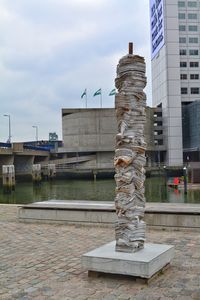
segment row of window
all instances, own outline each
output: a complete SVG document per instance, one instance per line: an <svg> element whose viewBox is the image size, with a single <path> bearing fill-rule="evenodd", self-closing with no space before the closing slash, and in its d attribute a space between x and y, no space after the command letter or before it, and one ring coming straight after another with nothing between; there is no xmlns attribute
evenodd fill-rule
<svg viewBox="0 0 200 300"><path fill-rule="evenodd" d="M199 74L190 74L190 79L193 80L198 80L199 78ZM183 80L187 80L188 79L188 75L186 74L180 74L180 79Z"/></svg>
<svg viewBox="0 0 200 300"><path fill-rule="evenodd" d="M199 88L197 87L192 87L194 88L190 88L190 93L193 94L199 94ZM182 88L181 89L181 94L183 95L188 94L188 88L184 87Z"/></svg>
<svg viewBox="0 0 200 300"><path fill-rule="evenodd" d="M198 37L189 37L188 42L191 43L196 43L194 44L198 43L199 39L198 41ZM187 38L185 37L179 37L179 43L186 43L187 42Z"/></svg>
<svg viewBox="0 0 200 300"><path fill-rule="evenodd" d="M199 62L190 62L189 65L191 68L198 68L199 66ZM182 62L181 60L180 65L180 67L185 68L187 67L187 62Z"/></svg>
<svg viewBox="0 0 200 300"><path fill-rule="evenodd" d="M187 6L191 8L192 7L197 7L197 1L188 1L187 4ZM184 1L178 1L178 7L182 8L180 7L186 7L186 2Z"/></svg>
<svg viewBox="0 0 200 300"><path fill-rule="evenodd" d="M199 51L196 49L190 49L189 51L189 55L195 56L199 54ZM179 54L182 55L187 55L187 50L185 49L180 49L180 50Z"/></svg>
<svg viewBox="0 0 200 300"><path fill-rule="evenodd" d="M193 20L197 20L197 13L188 13L187 16L188 19ZM178 19L183 20L187 19L186 18L186 13L179 13L178 15Z"/></svg>
<svg viewBox="0 0 200 300"><path fill-rule="evenodd" d="M197 32L198 30L198 26L196 25L188 25L188 31ZM179 31L186 31L186 25L179 25Z"/></svg>

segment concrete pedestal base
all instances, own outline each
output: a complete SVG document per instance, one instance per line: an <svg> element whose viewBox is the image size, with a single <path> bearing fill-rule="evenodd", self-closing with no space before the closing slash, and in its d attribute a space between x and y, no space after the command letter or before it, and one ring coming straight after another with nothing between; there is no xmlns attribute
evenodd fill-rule
<svg viewBox="0 0 200 300"><path fill-rule="evenodd" d="M82 256L82 264L85 269L89 271L117 274L128 275L145 278L150 278L168 264L169 264L174 255L174 246L168 245L159 244L145 243L145 247L139 251L134 253L115 252L115 241L114 241L87 253Z"/></svg>

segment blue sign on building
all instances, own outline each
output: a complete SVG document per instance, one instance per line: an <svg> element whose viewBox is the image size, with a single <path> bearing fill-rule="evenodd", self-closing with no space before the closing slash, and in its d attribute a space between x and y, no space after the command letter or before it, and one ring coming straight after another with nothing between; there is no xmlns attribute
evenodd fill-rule
<svg viewBox="0 0 200 300"><path fill-rule="evenodd" d="M163 0L150 0L150 11L151 31L151 54L152 60L163 46L165 42L164 39L164 13Z"/></svg>

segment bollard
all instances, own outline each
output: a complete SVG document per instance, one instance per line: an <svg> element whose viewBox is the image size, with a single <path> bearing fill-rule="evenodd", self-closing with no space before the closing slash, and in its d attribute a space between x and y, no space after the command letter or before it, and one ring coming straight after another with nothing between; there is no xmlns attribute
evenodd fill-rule
<svg viewBox="0 0 200 300"><path fill-rule="evenodd" d="M95 182L97 178L97 171L95 170L93 170L93 178Z"/></svg>
<svg viewBox="0 0 200 300"><path fill-rule="evenodd" d="M33 183L37 184L37 185L41 183L41 165L39 164L33 164L32 169L32 177Z"/></svg>
<svg viewBox="0 0 200 300"><path fill-rule="evenodd" d="M2 168L3 187L3 192L6 193L11 193L14 189L15 191L15 170L14 165L3 165Z"/></svg>
<svg viewBox="0 0 200 300"><path fill-rule="evenodd" d="M56 177L56 165L54 164L48 164L48 175L47 175L49 180L51 180Z"/></svg>

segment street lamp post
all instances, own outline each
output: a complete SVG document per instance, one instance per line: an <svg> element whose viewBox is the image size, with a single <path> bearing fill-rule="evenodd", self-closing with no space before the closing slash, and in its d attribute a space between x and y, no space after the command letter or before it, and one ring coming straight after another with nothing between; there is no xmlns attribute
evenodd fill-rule
<svg viewBox="0 0 200 300"><path fill-rule="evenodd" d="M7 142L10 143L11 143L11 120L10 115L6 114L3 115L6 117L8 117L9 121L9 136Z"/></svg>
<svg viewBox="0 0 200 300"><path fill-rule="evenodd" d="M158 140L155 140L154 143L157 149L156 148L157 152L158 163L159 169L160 167L160 150Z"/></svg>
<svg viewBox="0 0 200 300"><path fill-rule="evenodd" d="M165 164L163 167L165 180L165 185L167 185L167 172Z"/></svg>
<svg viewBox="0 0 200 300"><path fill-rule="evenodd" d="M34 125L35 126L31 126L36 129L36 142L38 142L38 126Z"/></svg>
<svg viewBox="0 0 200 300"><path fill-rule="evenodd" d="M187 194L187 169L186 165L183 169L184 179L184 194Z"/></svg>

